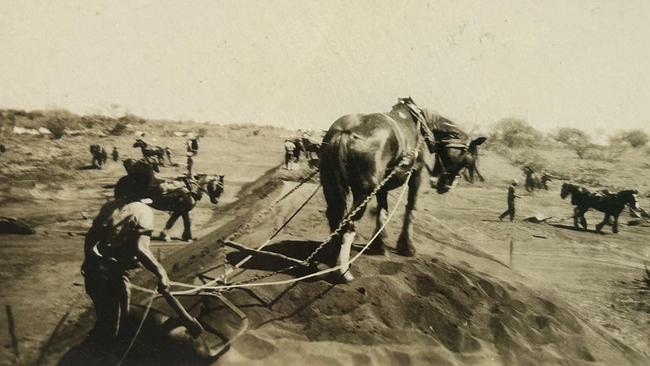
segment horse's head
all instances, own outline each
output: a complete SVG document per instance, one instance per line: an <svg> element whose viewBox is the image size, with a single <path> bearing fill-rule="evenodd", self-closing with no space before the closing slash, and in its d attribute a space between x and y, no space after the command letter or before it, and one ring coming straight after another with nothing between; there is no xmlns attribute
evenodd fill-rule
<svg viewBox="0 0 650 366"><path fill-rule="evenodd" d="M224 190L224 175L209 175L201 174L194 177L199 183L199 185L205 189L210 199L211 203L218 204L220 196L221 196Z"/></svg>
<svg viewBox="0 0 650 366"><path fill-rule="evenodd" d="M621 191L618 195L622 197L623 200L624 198L625 203L629 205L633 210L639 210L638 192L635 188L631 190L627 190Z"/></svg>
<svg viewBox="0 0 650 366"><path fill-rule="evenodd" d="M522 169L524 174L527 178L531 178L533 176L534 172L534 170L529 166L524 166Z"/></svg>
<svg viewBox="0 0 650 366"><path fill-rule="evenodd" d="M464 168L474 169L478 156L478 146L484 143L488 138L482 137L472 139L452 121L430 110L418 108L410 97L405 98L399 98L397 103L392 108L391 113L395 113L403 118L412 118L415 122L422 121L431 132L436 156L434 171L438 175L437 186L437 193L443 193L448 192L452 186L456 178Z"/></svg>
<svg viewBox="0 0 650 366"><path fill-rule="evenodd" d="M561 190L560 195L562 199L564 199L571 193L573 186L572 184L568 183L564 183L561 188Z"/></svg>
<svg viewBox="0 0 650 366"><path fill-rule="evenodd" d="M135 143L133 145L134 148L139 147L146 147L146 143L141 139L136 139Z"/></svg>
<svg viewBox="0 0 650 366"><path fill-rule="evenodd" d="M437 182L436 187L437 192L441 194L449 191L453 185L456 178L464 168L472 169L475 165L478 154L478 146L486 141L487 137L479 137L472 140L468 143L458 140L436 141L436 147L435 166L434 171L440 172Z"/></svg>

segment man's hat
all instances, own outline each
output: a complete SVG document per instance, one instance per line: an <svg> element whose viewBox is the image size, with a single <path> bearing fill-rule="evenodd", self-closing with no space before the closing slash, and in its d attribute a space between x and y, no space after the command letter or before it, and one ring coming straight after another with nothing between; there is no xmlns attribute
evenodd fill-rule
<svg viewBox="0 0 650 366"><path fill-rule="evenodd" d="M517 185L518 183L519 182L515 179L513 179L511 183L513 185Z"/></svg>

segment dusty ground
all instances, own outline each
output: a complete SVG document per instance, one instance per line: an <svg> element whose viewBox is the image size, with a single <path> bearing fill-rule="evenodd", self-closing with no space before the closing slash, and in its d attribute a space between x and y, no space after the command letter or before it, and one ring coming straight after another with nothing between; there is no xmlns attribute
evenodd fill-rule
<svg viewBox="0 0 650 366"><path fill-rule="evenodd" d="M121 164L110 161L103 170L86 170L82 168L90 163L89 143L99 142L109 150L116 145L121 153L121 158L141 157L140 150L131 147L135 138L128 136L97 138L84 136L66 137L60 140L22 136L3 140L9 151L2 156L2 166L0 196L1 215L23 218L35 226L36 234L31 236L0 235L0 297L5 305L11 305L16 320L22 359L31 360L68 309L87 304L79 271L82 255L83 237L102 203L113 194L109 186L125 173ZM278 164L282 153L280 130L268 129L262 134L254 135L255 128L240 129L212 127L207 136L201 140L200 154L195 158L194 173L225 174L226 188L219 206L215 207L206 199L202 200L192 213L194 235L199 237L210 231L219 220L220 210L235 202L242 186L250 183ZM173 177L185 173L185 137L154 136L159 130L152 129L154 143L171 147L177 155L173 159L179 166L162 168L161 177ZM187 244L179 240L168 243L153 241L154 254L164 257ZM0 357L7 364L14 360L7 331L2 331L0 337L2 347ZM168 216L166 212L155 212L156 228L161 230ZM180 237L182 225L180 218L171 232L172 237ZM2 327L6 330L6 317L2 316ZM258 147L251 150L249 143Z"/></svg>
<svg viewBox="0 0 650 366"><path fill-rule="evenodd" d="M581 232L570 229L571 205L559 198L559 182L553 182L551 191L526 194L519 204L519 219L536 213L554 217L550 224L508 223L495 220L505 205L505 190L510 179L520 176L520 170L489 150L482 158L481 169L488 181L477 185L462 184L445 196L425 187L420 197L413 238L419 253L415 258L362 256L352 270L357 280L351 284L334 286L319 280L292 285L230 291L226 296L249 316L249 331L235 341L229 351L216 360L217 364L258 365L301 364L325 365L450 364L648 364L650 355L650 306L647 288L642 287L643 263L650 258L647 242L649 227L622 225L620 234ZM102 200L98 186L113 181L122 171L116 166L103 171L81 171L75 186L65 191L24 184L18 200L5 200L3 215L23 216L41 225L36 237L4 236L0 238L2 298L15 308L23 360L33 360L63 314L74 303L74 310L51 344L44 363L52 364L82 339L93 320L84 313L89 303L81 293L79 270L81 237L74 234L88 226L88 220L77 217L87 206L90 218ZM263 174L281 161L281 146L268 137L252 136L234 143L228 134L203 141L197 168L225 174L231 202L215 209L203 202L195 214L197 233L204 239L179 249L158 245L173 279L198 283L193 274L223 264L223 250L215 240L235 232L234 239L253 248L262 243L302 202L317 185L307 184L270 212L264 208L296 183L277 181L277 177L295 179L297 174L282 172ZM322 195L318 194L272 243L269 250L303 258L327 233ZM214 347L224 342L214 334L232 337L239 323L219 301L198 304L198 299L185 299L186 305L199 304L192 310L207 309L201 320L215 328L202 339ZM620 170L611 186L645 186L647 171L639 161ZM287 266L282 262L253 260L246 265L247 271L234 280L241 280ZM215 361L191 358L177 348L158 346L167 351L164 361L182 360L205 364ZM156 362L146 343L135 348L131 363ZM357 242L361 244L371 236L374 221L369 212L361 225ZM389 224L389 246L398 237L403 207L398 208L396 219ZM2 359L13 362L7 335L2 332ZM603 166L601 183L607 184L612 166ZM229 249L227 259L231 265L243 256ZM243 186L245 193L236 197L237 188L262 176L256 183ZM588 214L591 228L601 216ZM272 279L287 279L299 273L291 272ZM146 326L141 341L152 339ZM67 352L65 360L74 360L74 353ZM156 303L154 314L165 309ZM134 281L148 284L141 275ZM391 206L395 203L396 192L391 195ZM222 273L222 265L210 274ZM560 164L568 165L568 155ZM648 209L645 197L641 204Z"/></svg>

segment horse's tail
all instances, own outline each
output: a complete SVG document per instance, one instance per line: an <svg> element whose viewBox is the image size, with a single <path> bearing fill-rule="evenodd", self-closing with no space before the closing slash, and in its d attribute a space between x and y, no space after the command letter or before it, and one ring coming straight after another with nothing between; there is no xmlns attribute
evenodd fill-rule
<svg viewBox="0 0 650 366"><path fill-rule="evenodd" d="M345 201L349 191L348 170L348 147L350 136L350 131L335 130L322 146L321 151L320 170L321 182L326 193L327 199L336 199Z"/></svg>

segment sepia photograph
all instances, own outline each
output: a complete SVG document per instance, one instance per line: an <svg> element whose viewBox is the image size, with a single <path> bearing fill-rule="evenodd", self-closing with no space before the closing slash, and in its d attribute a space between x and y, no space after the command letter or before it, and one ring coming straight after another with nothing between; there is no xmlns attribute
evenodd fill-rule
<svg viewBox="0 0 650 366"><path fill-rule="evenodd" d="M0 306L0 366L136 366L140 365L261 366L561 365L650 366L650 4L643 0L493 0L198 0L194 1L0 0Z"/></svg>

